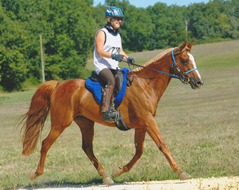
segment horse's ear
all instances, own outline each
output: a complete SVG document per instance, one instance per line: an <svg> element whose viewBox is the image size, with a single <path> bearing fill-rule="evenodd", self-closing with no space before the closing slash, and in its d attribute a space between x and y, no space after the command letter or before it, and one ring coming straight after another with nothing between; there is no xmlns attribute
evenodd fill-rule
<svg viewBox="0 0 239 190"><path fill-rule="evenodd" d="M181 52L185 47L187 43L187 39L179 48Z"/></svg>
<svg viewBox="0 0 239 190"><path fill-rule="evenodd" d="M193 40L188 44L188 48L191 50L193 44Z"/></svg>

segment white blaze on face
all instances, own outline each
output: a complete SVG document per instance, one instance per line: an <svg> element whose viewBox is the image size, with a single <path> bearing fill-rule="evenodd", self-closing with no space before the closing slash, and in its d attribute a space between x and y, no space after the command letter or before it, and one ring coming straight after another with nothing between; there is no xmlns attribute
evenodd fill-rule
<svg viewBox="0 0 239 190"><path fill-rule="evenodd" d="M197 69L195 60L192 54L188 53L190 61L191 60L195 69L196 67ZM197 71L199 70L195 70L195 73L196 71L198 76L201 80L201 76L199 72Z"/></svg>

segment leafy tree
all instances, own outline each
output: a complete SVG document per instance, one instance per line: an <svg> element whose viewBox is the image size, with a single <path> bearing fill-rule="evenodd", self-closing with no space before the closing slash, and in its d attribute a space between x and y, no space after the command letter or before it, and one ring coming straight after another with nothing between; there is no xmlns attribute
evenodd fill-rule
<svg viewBox="0 0 239 190"><path fill-rule="evenodd" d="M26 54L28 45L28 40L26 37L28 33L23 29L21 25L19 25L17 21L13 21L8 17L4 14L2 6L0 6L0 53L1 51L0 58L0 84L5 90L9 91L18 90L21 88L21 84L26 78L26 74L28 70L26 68L27 63Z"/></svg>
<svg viewBox="0 0 239 190"><path fill-rule="evenodd" d="M95 22L91 16L92 12L92 7L91 9L92 1L90 0L67 0L63 1L53 0L40 0L32 1L18 0L13 3L7 0L3 0L2 3L6 8L13 19L19 20L23 27L31 33L27 37L31 43L31 45L28 50L29 59L31 63L27 67L29 70L27 78L34 76L40 79L41 75L40 71L39 36L41 33L43 38L44 55L46 74L46 80L55 79L64 79L81 77L81 69L85 66L87 57L93 45L94 35L96 26Z"/></svg>
<svg viewBox="0 0 239 190"><path fill-rule="evenodd" d="M58 0L53 0L46 4L41 1L40 8L36 7L37 19L39 20L43 17L46 22L40 22L40 24L44 30L38 32L43 34L43 39L45 53L46 71L46 80L55 79L63 79L76 78L80 77L80 69L85 66L87 57L90 51L93 44L95 29L95 23L91 16L92 10L90 6L92 2L90 1L72 0L67 0L63 2L59 2Z"/></svg>
<svg viewBox="0 0 239 190"><path fill-rule="evenodd" d="M228 17L225 12L221 12L220 9L222 9L222 6L215 6L221 1L215 0L215 2L210 2L206 4L201 4L201 7L196 4L190 7L190 24L189 28L196 39L203 39L212 38L210 39L217 38L222 38L226 37L229 32L231 27L228 21L229 21Z"/></svg>
<svg viewBox="0 0 239 190"><path fill-rule="evenodd" d="M222 27L222 31L219 31L223 34L223 38L224 37L235 39L239 37L239 30L238 32L239 26L239 1L237 0L228 1L218 0L214 0L213 2L214 6L216 6L222 15L222 16L224 19L224 21L221 17L220 25L224 25Z"/></svg>
<svg viewBox="0 0 239 190"><path fill-rule="evenodd" d="M97 24L96 28L97 27L96 31L97 30L105 26L106 22L105 15L105 13L108 7L104 5L100 5L102 4L98 5L97 7L93 7L92 16L96 23Z"/></svg>
<svg viewBox="0 0 239 190"><path fill-rule="evenodd" d="M178 6L174 6L168 7L163 3L156 3L153 7L149 7L147 8L147 12L151 15L153 24L154 24L154 29L152 33L151 34L151 41L150 48L154 49L158 49L163 48L170 45L171 46L175 46L177 45L186 39L185 24L183 18L183 14L185 7L182 8Z"/></svg>
<svg viewBox="0 0 239 190"><path fill-rule="evenodd" d="M187 7L174 5L168 6L162 3L158 3L145 9L132 6L128 0L105 0L105 4L92 7L94 0L66 0L62 1L56 0L0 0L0 87L9 91L17 90L21 88L22 83L28 80L41 81L41 62L39 36L41 34L43 38L43 44L45 67L46 80L56 79L60 80L86 76L85 68L87 56L93 52L94 42L96 31L105 25L106 21L103 17L108 6L118 6L123 10L125 17L122 23L120 31L122 38L123 47L127 51L137 51L150 50L164 48L168 46L177 46L187 38L194 38L196 43L203 43L218 40L225 38L239 39L239 0L213 0L206 4L202 3L191 4ZM187 34L185 29L186 25L186 19L188 22Z"/></svg>
<svg viewBox="0 0 239 190"><path fill-rule="evenodd" d="M153 30L153 25L152 25L150 16L149 16L142 7L138 9L133 6L128 6L124 13L125 17L125 18L122 25L122 38L124 46L124 48L129 50L132 51L141 51L148 48L149 46L149 37L151 33Z"/></svg>

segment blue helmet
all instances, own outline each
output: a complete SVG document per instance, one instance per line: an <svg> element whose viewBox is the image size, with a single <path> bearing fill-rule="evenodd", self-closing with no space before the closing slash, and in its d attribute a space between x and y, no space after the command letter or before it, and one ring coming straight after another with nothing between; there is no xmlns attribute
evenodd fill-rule
<svg viewBox="0 0 239 190"><path fill-rule="evenodd" d="M106 18L111 17L122 17L123 19L124 16L122 10L120 8L113 6L111 7L110 7L106 10L105 15Z"/></svg>

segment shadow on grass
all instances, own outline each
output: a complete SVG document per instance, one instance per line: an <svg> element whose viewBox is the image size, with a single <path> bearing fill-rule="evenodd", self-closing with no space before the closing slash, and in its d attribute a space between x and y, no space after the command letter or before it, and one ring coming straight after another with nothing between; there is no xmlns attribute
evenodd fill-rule
<svg viewBox="0 0 239 190"><path fill-rule="evenodd" d="M77 189L90 187L97 186L104 186L106 187L111 185L104 185L103 182L103 178L94 178L84 183L69 183L69 181L59 181L55 180L50 182L38 184L33 184L28 186L20 187L13 188L15 189L22 190L27 190L44 189L57 188L55 189L70 188L79 188ZM122 185L125 181L123 180L117 180L113 185ZM130 180L129 182L131 182Z"/></svg>

